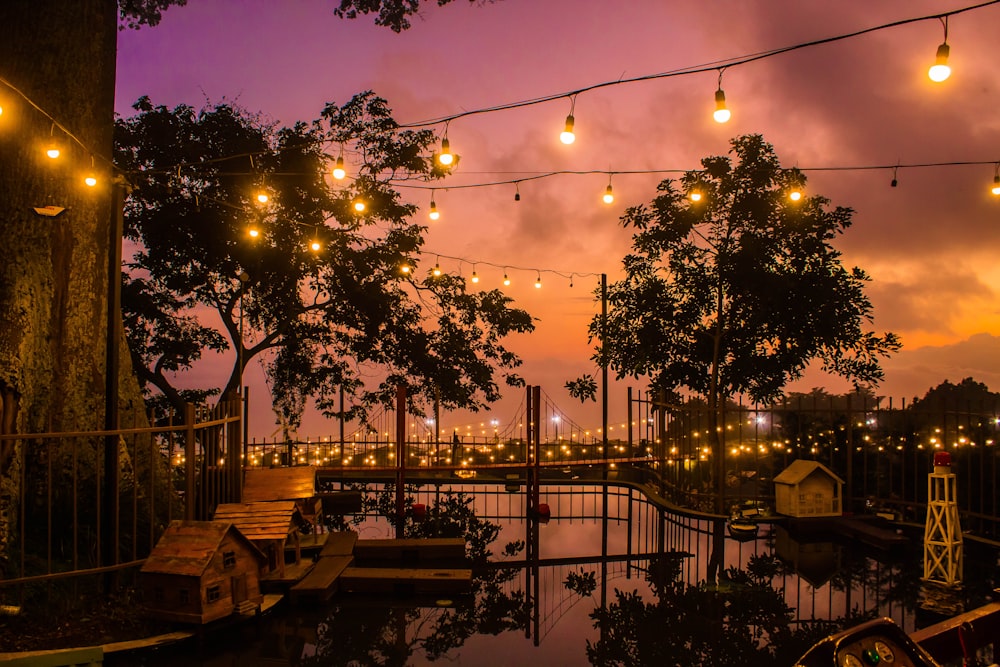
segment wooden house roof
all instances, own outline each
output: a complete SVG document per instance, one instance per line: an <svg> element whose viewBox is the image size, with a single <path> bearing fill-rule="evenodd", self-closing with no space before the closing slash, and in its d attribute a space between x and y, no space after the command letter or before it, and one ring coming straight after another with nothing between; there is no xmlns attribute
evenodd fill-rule
<svg viewBox="0 0 1000 667"><path fill-rule="evenodd" d="M231 533L261 562L266 562L265 555L229 522L217 521L186 521L174 520L167 528L142 567L140 572L151 572L200 577L205 571L227 534Z"/></svg>
<svg viewBox="0 0 1000 667"><path fill-rule="evenodd" d="M844 480L820 462L811 460L798 459L793 462L774 478L774 484L780 484L795 485L800 483L815 471L820 470L826 475L840 484L844 484Z"/></svg>
<svg viewBox="0 0 1000 667"><path fill-rule="evenodd" d="M249 540L285 540L290 531L297 529L301 518L294 502L289 500L277 500L279 501L220 504L216 509L214 517L216 521L231 522Z"/></svg>
<svg viewBox="0 0 1000 667"><path fill-rule="evenodd" d="M277 468L249 469L245 473L243 493L243 501L248 503L281 500L298 500L310 498L316 496L315 481L315 468L308 466Z"/></svg>

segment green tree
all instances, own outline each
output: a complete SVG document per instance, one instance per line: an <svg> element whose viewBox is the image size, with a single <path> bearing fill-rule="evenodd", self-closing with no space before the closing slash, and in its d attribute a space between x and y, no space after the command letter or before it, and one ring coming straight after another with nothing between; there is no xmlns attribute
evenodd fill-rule
<svg viewBox="0 0 1000 667"><path fill-rule="evenodd" d="M218 385L225 394L237 390L246 362L263 356L276 403L290 423L297 423L307 399L313 397L326 414L337 413L340 389L357 402L350 416L361 415L374 403L392 404L398 382L411 387L411 397L428 403L437 398L444 409L476 409L499 398L497 372L512 386L523 382L513 371L521 361L502 344L506 335L533 330L532 318L498 290L467 291L464 278L418 269L425 228L409 220L417 207L402 200L393 183L444 176L431 154L438 140L430 130L399 130L385 101L368 91L341 106L328 104L317 121L279 128L226 104L198 111L183 105L171 110L140 99L136 116L118 122L118 161L135 183L126 207L126 237L136 245L125 279L123 314L138 374L179 408L185 398L171 373L189 368L207 350L234 350L228 370ZM328 144L345 153L352 178L339 182L328 176L334 160L323 151ZM269 193L266 205L254 200L259 191ZM357 202L365 202L364 213L354 209Z"/></svg>
<svg viewBox="0 0 1000 667"><path fill-rule="evenodd" d="M757 134L734 138L730 156L704 157L701 170L687 172L679 181L664 179L653 202L628 208L622 218L623 226L634 229L631 253L624 258L625 279L609 286L607 334L594 358L600 359L603 350L618 376L648 376L653 391L684 388L705 398L712 413L717 511L723 512L725 475L724 444L718 434L724 402L738 393L762 403L777 398L786 383L802 376L809 362L819 361L824 370L860 383L876 383L883 377L879 359L900 348L896 336L866 330L872 319L872 306L862 289L869 278L860 268L846 269L832 241L850 226L852 210L842 207L828 208L829 200L815 194L792 201L790 191L804 187L806 179L798 170L782 168L772 147ZM600 318L592 320L591 337L600 336Z"/></svg>

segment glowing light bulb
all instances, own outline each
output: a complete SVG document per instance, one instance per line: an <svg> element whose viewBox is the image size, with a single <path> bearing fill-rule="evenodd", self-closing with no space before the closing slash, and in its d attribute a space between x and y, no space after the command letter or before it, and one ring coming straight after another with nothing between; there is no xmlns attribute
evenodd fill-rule
<svg viewBox="0 0 1000 667"><path fill-rule="evenodd" d="M792 190L788 195L790 200L794 202L800 201L802 197L801 191L797 190Z"/></svg>
<svg viewBox="0 0 1000 667"><path fill-rule="evenodd" d="M437 277L441 276L442 272L441 267L437 264L436 263L432 271L433 275L433 276Z"/></svg>
<svg viewBox="0 0 1000 667"><path fill-rule="evenodd" d="M478 283L479 281L479 277L476 272L474 270L471 276L471 282L474 283Z"/></svg>
<svg viewBox="0 0 1000 667"><path fill-rule="evenodd" d="M689 193L689 197L690 201L695 202L700 202L703 197L702 193L696 190L694 190Z"/></svg>
<svg viewBox="0 0 1000 667"><path fill-rule="evenodd" d="M607 187L605 192L602 198L604 203L609 204L613 203L614 199L613 191L611 183Z"/></svg>
<svg viewBox="0 0 1000 667"><path fill-rule="evenodd" d="M409 274L411 271L411 266L407 264L403 264L400 269L403 274Z"/></svg>
<svg viewBox="0 0 1000 667"><path fill-rule="evenodd" d="M61 152L59 147L54 144L50 144L46 151L46 155L51 159L56 159L60 157Z"/></svg>
<svg viewBox="0 0 1000 667"><path fill-rule="evenodd" d="M450 150L450 143L448 137L443 137L441 144L441 151L437 158L440 164L447 166L452 164L454 160L454 156Z"/></svg>
<svg viewBox="0 0 1000 667"><path fill-rule="evenodd" d="M321 249L321 245L319 241L317 240L313 240L310 244L310 249L315 252L319 251Z"/></svg>
<svg viewBox="0 0 1000 667"><path fill-rule="evenodd" d="M715 110L712 114L712 118L714 118L716 123L725 123L733 116L726 107L726 95L720 87L715 93Z"/></svg>
<svg viewBox="0 0 1000 667"><path fill-rule="evenodd" d="M575 122L574 116L571 114L567 116L564 129L560 136L560 141L564 144L569 145L575 142L574 126Z"/></svg>
<svg viewBox="0 0 1000 667"><path fill-rule="evenodd" d="M994 195L1000 196L1000 175L994 176L993 186L991 189L991 193Z"/></svg>
<svg viewBox="0 0 1000 667"><path fill-rule="evenodd" d="M89 187L95 187L97 183L97 179L95 175L90 172L84 179L84 183Z"/></svg>
<svg viewBox="0 0 1000 667"><path fill-rule="evenodd" d="M356 212L360 213L366 211L366 203L360 199L356 199L353 203L353 207Z"/></svg>
<svg viewBox="0 0 1000 667"><path fill-rule="evenodd" d="M346 170L344 166L344 161L342 156L338 156L336 161L335 166L332 172L333 177L337 180L343 180L346 176Z"/></svg>
<svg viewBox="0 0 1000 667"><path fill-rule="evenodd" d="M505 272L503 279L503 282L504 286L508 286L512 283L511 282L509 278Z"/></svg>
<svg viewBox="0 0 1000 667"><path fill-rule="evenodd" d="M930 67L928 71L928 75L931 80L935 82L942 82L949 78L951 73L951 68L947 63L950 51L950 48L945 42L938 47L936 54L936 63Z"/></svg>
<svg viewBox="0 0 1000 667"><path fill-rule="evenodd" d="M540 289L542 286L542 282L540 276L539 274L534 284L535 289Z"/></svg>
<svg viewBox="0 0 1000 667"><path fill-rule="evenodd" d="M259 235L259 231L256 227L251 227L248 231L248 235L252 238L256 239Z"/></svg>
<svg viewBox="0 0 1000 667"><path fill-rule="evenodd" d="M269 200L269 196L265 193L261 192L256 195L256 199L258 203L263 204L267 203Z"/></svg>
<svg viewBox="0 0 1000 667"><path fill-rule="evenodd" d="M430 203L429 213L428 217L432 220L438 220L440 217L440 213L437 209L435 202L432 199Z"/></svg>

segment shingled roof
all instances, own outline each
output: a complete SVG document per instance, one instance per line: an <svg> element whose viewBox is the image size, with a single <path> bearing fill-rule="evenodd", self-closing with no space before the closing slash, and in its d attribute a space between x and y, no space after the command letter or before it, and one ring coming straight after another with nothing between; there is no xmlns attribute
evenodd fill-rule
<svg viewBox="0 0 1000 667"><path fill-rule="evenodd" d="M142 567L140 572L151 572L200 577L205 571L226 536L230 531L262 562L266 561L264 554L239 531L231 522L219 521L186 521L174 520L167 528Z"/></svg>
<svg viewBox="0 0 1000 667"><path fill-rule="evenodd" d="M243 497L244 502L254 502L284 500L301 500L316 496L315 481L315 468L308 466L278 468L248 469L245 474Z"/></svg>
<svg viewBox="0 0 1000 667"><path fill-rule="evenodd" d="M295 503L289 500L275 500L277 501L221 504L216 508L214 517L216 521L231 522L248 540L284 540L292 529L296 529L300 520Z"/></svg>

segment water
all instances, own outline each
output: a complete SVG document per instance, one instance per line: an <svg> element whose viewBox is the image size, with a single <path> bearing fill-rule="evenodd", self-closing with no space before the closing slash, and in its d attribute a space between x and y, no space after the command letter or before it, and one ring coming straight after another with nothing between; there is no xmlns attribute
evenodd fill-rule
<svg viewBox="0 0 1000 667"><path fill-rule="evenodd" d="M543 487L540 500L552 508L549 523L526 522L523 494L505 492L503 486L471 485L451 487L425 485L411 492L412 499L431 508L431 520L410 527L431 534L433 523L473 533L470 548L490 553L475 570L475 599L395 600L339 597L321 610L282 606L255 625L217 633L162 653L108 659L110 664L261 665L422 665L750 664L789 665L818 638L865 618L887 616L909 632L933 619L919 610L921 564L919 542L897 557L859 552L832 541L799 542L778 526L763 530L759 539L742 543L723 537L711 521L660 513L637 489L588 485ZM983 603L996 583L996 554L982 554L983 566L974 552L966 555L965 605L968 609ZM368 517L353 527L364 538L394 537L395 529L384 518ZM385 508L393 506L388 491L372 502Z"/></svg>

